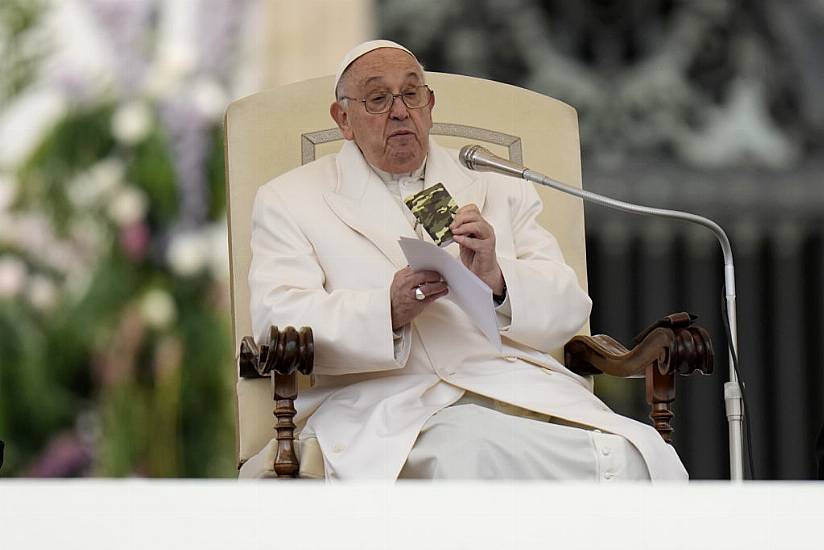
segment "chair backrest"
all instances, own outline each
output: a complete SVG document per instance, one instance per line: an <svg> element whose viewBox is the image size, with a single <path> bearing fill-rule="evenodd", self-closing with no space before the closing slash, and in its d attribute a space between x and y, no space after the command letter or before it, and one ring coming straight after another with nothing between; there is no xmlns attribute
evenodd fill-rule
<svg viewBox="0 0 824 550"><path fill-rule="evenodd" d="M231 301L235 351L244 335L252 335L249 308L248 271L251 259L250 242L252 202L258 187L284 172L324 155L337 152L344 141L329 114L334 77L328 76L305 81L262 92L233 102L227 109L225 123L227 202L229 233ZM580 146L576 111L565 103L525 89L482 79L442 73L427 73L427 82L435 93L433 138L441 145L457 149L468 143L480 143L496 153L521 163L570 185L581 187ZM538 188L545 205L539 221L555 235L567 261L577 273L582 288L587 289L583 208L582 201L545 188ZM268 381L238 380L238 438L240 459L244 460L255 453L272 438L272 395Z"/></svg>

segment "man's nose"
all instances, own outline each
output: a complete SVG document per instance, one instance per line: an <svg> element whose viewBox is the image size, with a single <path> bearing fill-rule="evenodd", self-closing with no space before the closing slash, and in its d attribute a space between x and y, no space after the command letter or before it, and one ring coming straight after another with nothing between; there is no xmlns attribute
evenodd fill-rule
<svg viewBox="0 0 824 550"><path fill-rule="evenodd" d="M400 96L394 96L392 105L390 111L390 118L402 120L408 118L409 114L408 109L403 101Z"/></svg>

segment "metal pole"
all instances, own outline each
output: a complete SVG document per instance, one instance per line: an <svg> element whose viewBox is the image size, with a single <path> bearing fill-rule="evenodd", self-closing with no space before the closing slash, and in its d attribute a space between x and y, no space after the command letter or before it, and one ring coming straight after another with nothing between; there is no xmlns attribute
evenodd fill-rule
<svg viewBox="0 0 824 550"><path fill-rule="evenodd" d="M519 175L525 179L557 190L605 207L635 214L657 216L681 220L701 225L711 230L720 243L724 258L724 270L726 309L728 315L732 350L738 355L736 303L735 305L735 282L733 257L730 242L724 230L717 224L711 220L694 214L673 210L654 208L631 204L566 185L534 171L518 167L513 175ZM742 430L743 412L743 403L741 390L735 370L731 352L729 358L729 380L724 386L725 407L729 431L730 480L738 482L743 481L743 434ZM508 172L513 173L512 166L507 166Z"/></svg>
<svg viewBox="0 0 824 550"><path fill-rule="evenodd" d="M740 386L733 362L732 352L729 352L729 382L725 383L724 388L725 406L729 427L730 477L732 481L742 481L744 477L743 466L743 434L742 430L743 420L743 400ZM731 251L728 262L725 254L725 295L732 347L738 357L735 281L733 261Z"/></svg>

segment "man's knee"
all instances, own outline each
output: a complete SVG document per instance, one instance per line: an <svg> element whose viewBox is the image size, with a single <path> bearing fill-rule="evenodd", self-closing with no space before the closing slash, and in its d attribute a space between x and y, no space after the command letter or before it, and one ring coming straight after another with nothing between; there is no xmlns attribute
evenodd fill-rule
<svg viewBox="0 0 824 550"><path fill-rule="evenodd" d="M416 477L440 479L483 478L485 473L492 475L493 471L486 472L489 468L485 466L494 460L494 455L501 452L501 443L491 438L488 430L484 428L484 416L488 414L487 410L475 405L460 405L441 410L427 422L416 440L402 473L402 477Z"/></svg>

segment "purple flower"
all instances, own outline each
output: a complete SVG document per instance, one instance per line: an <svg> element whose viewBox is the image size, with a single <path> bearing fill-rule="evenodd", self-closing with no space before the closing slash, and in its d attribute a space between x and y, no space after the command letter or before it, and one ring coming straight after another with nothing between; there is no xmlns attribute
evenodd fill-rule
<svg viewBox="0 0 824 550"><path fill-rule="evenodd" d="M147 67L148 39L154 3L146 0L87 0L92 14L99 24L101 31L110 43L115 59L113 65L116 71L116 77L126 95L133 95L138 91Z"/></svg>
<svg viewBox="0 0 824 550"><path fill-rule="evenodd" d="M84 477L89 474L93 461L93 453L91 448L85 444L73 433L62 433L53 438L45 449L26 473L26 477L44 478L67 477Z"/></svg>
<svg viewBox="0 0 824 550"><path fill-rule="evenodd" d="M125 255L133 262L138 262L144 259L148 251L151 239L149 228L144 222L137 222L124 227L119 231L119 243Z"/></svg>

